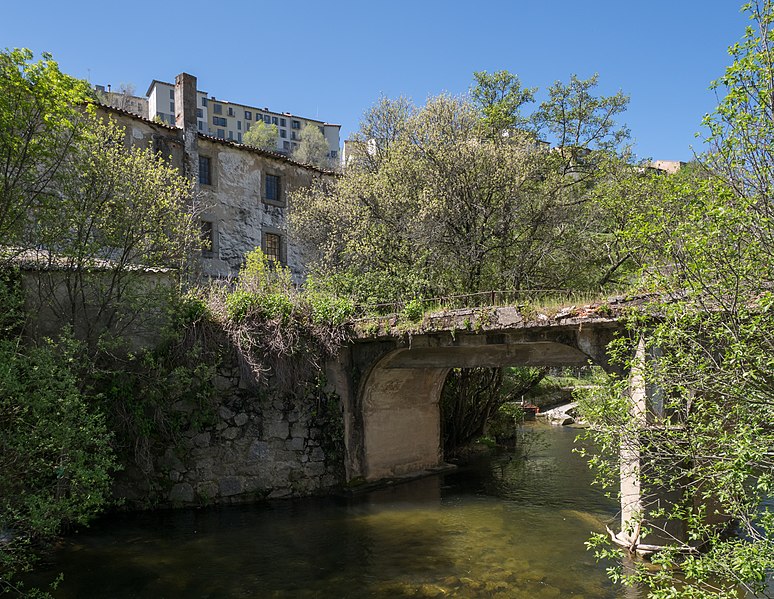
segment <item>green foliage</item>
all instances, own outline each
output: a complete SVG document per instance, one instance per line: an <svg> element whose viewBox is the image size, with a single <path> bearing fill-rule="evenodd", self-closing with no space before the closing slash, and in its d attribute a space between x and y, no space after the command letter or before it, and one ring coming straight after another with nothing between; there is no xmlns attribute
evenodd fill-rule
<svg viewBox="0 0 774 599"><path fill-rule="evenodd" d="M78 390L77 360L78 346L69 339L35 348L23 348L18 339L0 339L0 535L3 539L0 546L0 594L18 589L17 576L30 568L34 560L32 549L36 543L50 540L69 524L84 524L100 512L109 499L111 479L109 474L117 467L111 446L112 437L106 426L104 414Z"/></svg>
<svg viewBox="0 0 774 599"><path fill-rule="evenodd" d="M329 324L338 326L346 323L350 321L354 315L355 310L353 302L347 298L334 296L324 293L308 291L305 296L311 307L313 322L318 325Z"/></svg>
<svg viewBox="0 0 774 599"><path fill-rule="evenodd" d="M518 113L523 105L534 101L534 95L538 88L522 88L519 77L506 71L497 71L491 74L484 71L473 72L476 84L471 90L472 99L483 115L481 124L493 135L502 138L513 130L525 128L528 124L527 120Z"/></svg>
<svg viewBox="0 0 774 599"><path fill-rule="evenodd" d="M299 289L294 285L289 269L268 259L259 248L247 255L235 289L229 292L215 286L209 289L208 306L214 320L224 329L247 364L251 366L257 381L267 384L271 376L273 389L279 394L300 395L313 388L321 372L323 360L337 351L339 346L348 335L348 323L355 310L350 300L332 293L312 277L305 289Z"/></svg>
<svg viewBox="0 0 774 599"><path fill-rule="evenodd" d="M317 126L308 124L300 131L300 141L297 148L292 152L292 158L302 163L328 169L332 166L329 156L329 146L323 134Z"/></svg>
<svg viewBox="0 0 774 599"><path fill-rule="evenodd" d="M548 88L549 99L542 103L535 117L540 129L544 129L553 136L559 148L581 150L584 154L572 156L576 160L582 156L587 162L592 155L586 153L596 149L615 151L629 136L629 131L616 123L615 116L625 111L630 99L620 91L613 96L599 97L592 94L598 82L598 74L593 75L590 79L582 80L573 74L568 83L558 81Z"/></svg>
<svg viewBox="0 0 774 599"><path fill-rule="evenodd" d="M424 315L424 307L423 302L419 299L415 298L406 303L401 313L401 316L410 322L419 322Z"/></svg>
<svg viewBox="0 0 774 599"><path fill-rule="evenodd" d="M6 50L0 52L0 160L4 166L0 175L0 237L7 246L15 246L22 249L34 245L33 233L34 211L37 207L50 201L49 191L59 178L61 163L84 132L82 107L89 95L89 84L64 74L49 54L43 54L39 62L32 62L33 53L26 49Z"/></svg>
<svg viewBox="0 0 774 599"><path fill-rule="evenodd" d="M443 387L440 401L444 450L447 455L453 455L460 448L487 433L505 435L505 429L514 427L513 421L507 422L507 415L494 421L495 431L488 431L492 417L499 413L500 407L518 399L541 380L544 375L543 369L529 368L472 368L451 370ZM510 412L515 416L517 412L515 407L505 407L505 412Z"/></svg>
<svg viewBox="0 0 774 599"><path fill-rule="evenodd" d="M581 126L584 146L576 151L550 151L537 141L534 133L513 124L521 122L518 110L531 95L511 74L500 72L490 75L478 72L479 85L473 90L476 101L444 95L429 99L423 107L414 107L404 99L382 100L364 116L357 155L342 177L294 194L291 224L297 238L304 241L319 278L335 278L344 292L358 303L395 303L407 297L440 297L494 289L575 288L592 289L614 281L622 259L609 215L594 202L591 191L598 182L625 167L614 148L624 136L613 120L625 105L625 97L610 99L593 94L597 79L571 82L554 100L587 108L571 111L572 124ZM559 127L560 106L551 104L552 110L541 113L541 124ZM491 127L507 128L507 135L484 133ZM591 135L592 124L600 128L599 134Z"/></svg>
<svg viewBox="0 0 774 599"><path fill-rule="evenodd" d="M129 356L127 360L110 368L104 368L91 374L91 384L94 390L99 392L116 438L116 446L124 463L133 464L146 474L154 471L154 457L167 448L178 444L184 432L192 430L198 431L215 423L215 391L212 383L220 358L219 351L205 348L195 326L190 323L174 332L154 349Z"/></svg>
<svg viewBox="0 0 774 599"><path fill-rule="evenodd" d="M684 523L690 543L703 550L684 556L671 549L652 557L659 569L640 567L613 571L614 580L647 588L650 597L736 597L762 591L774 567L771 513L762 506L774 496L774 429L774 396L772 348L774 344L774 317L771 310L774 256L770 156L774 142L771 100L774 83L772 52L774 7L769 1L745 4L754 24L729 51L735 62L713 86L724 91L717 110L705 118L712 150L675 176L639 176L617 181L606 199L620 216L620 237L643 269L642 286L674 301L655 301L648 314L632 315L629 336L614 345L614 356L623 367L634 368L661 402L646 416L651 426L643 427L640 418L633 418L626 394L627 380L613 379L603 387L591 390L582 408L599 451L591 458L600 478L612 487L620 472L615 454L621 445L641 455L638 471L643 487L673 490L677 499L643 516L642 527L655 529L659 518ZM640 338L644 340L645 363L631 360ZM599 537L590 542L599 556L612 556Z"/></svg>
<svg viewBox="0 0 774 599"><path fill-rule="evenodd" d="M276 152L279 135L278 129L276 125L267 125L262 121L258 121L251 126L250 129L243 134L243 143L266 151Z"/></svg>

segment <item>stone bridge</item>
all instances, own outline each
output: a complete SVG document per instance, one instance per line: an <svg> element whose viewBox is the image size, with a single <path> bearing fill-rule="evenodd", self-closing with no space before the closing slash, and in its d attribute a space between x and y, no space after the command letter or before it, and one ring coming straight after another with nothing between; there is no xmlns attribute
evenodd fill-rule
<svg viewBox="0 0 774 599"><path fill-rule="evenodd" d="M450 368L520 366L580 366L592 363L611 371L605 347L622 329L619 319L610 312L566 310L550 317L544 314L523 315L517 307L498 307L439 312L408 328L394 317L360 322L357 337L328 373L344 404L347 479L369 481L415 474L442 466L439 397Z"/></svg>
<svg viewBox="0 0 774 599"><path fill-rule="evenodd" d="M596 363L609 373L627 375L608 362L607 345L618 335L625 333L621 318L623 306L631 307L632 302L610 300L603 304L563 309L555 314L526 313L515 307L497 307L444 311L425 316L421 323L403 324L396 316L360 321L355 339L328 368L329 381L343 400L346 454L345 462L347 481L374 481L419 475L445 466L441 438L440 394L450 368L521 366L579 366ZM648 511L648 504L662 499L642 488L638 477L640 454L622 450L621 491L621 529L625 531L629 521ZM648 425L654 418L654 402L647 392L644 383L635 371L630 377L630 397L633 417ZM660 545L680 537L680 531L670 530L665 536L652 535L644 542ZM643 540L622 531L616 540L627 547L643 546ZM639 343L638 357L645 361L644 344Z"/></svg>

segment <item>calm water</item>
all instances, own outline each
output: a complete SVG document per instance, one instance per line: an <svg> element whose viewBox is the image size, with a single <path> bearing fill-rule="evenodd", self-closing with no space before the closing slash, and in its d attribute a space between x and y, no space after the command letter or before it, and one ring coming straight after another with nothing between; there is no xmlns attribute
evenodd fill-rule
<svg viewBox="0 0 774 599"><path fill-rule="evenodd" d="M64 572L65 579L55 597L123 598L136 597L171 598L271 597L286 598L380 598L425 597L580 598L632 597L612 587L605 577L604 564L598 564L582 545L591 531L604 531L604 523L615 521L616 505L590 486L590 474L582 459L571 453L575 430L543 428L548 445L523 462L506 453L466 470L411 482L352 498L333 498L275 502L230 508L123 515L103 520L67 540L50 561L51 570Z"/></svg>

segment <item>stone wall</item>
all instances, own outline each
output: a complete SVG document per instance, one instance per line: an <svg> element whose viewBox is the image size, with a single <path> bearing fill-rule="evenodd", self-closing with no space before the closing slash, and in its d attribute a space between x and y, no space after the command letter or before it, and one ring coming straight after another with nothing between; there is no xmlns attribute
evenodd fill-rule
<svg viewBox="0 0 774 599"><path fill-rule="evenodd" d="M131 465L117 475L116 495L125 500L129 507L156 506L177 506L231 503L320 493L344 483L343 454L343 434L334 432L341 429L342 415L339 401L320 394L299 399L273 397L271 392L257 389L252 383L250 373L233 362L220 368L214 382L218 400L206 410L180 401L172 408L187 420L207 424L190 427L165 449L155 451L151 471L142 473L137 466Z"/></svg>

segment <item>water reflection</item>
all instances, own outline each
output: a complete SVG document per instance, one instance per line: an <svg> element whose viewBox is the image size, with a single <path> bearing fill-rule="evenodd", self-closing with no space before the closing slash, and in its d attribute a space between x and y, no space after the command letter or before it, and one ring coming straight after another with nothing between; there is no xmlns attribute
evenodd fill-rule
<svg viewBox="0 0 774 599"><path fill-rule="evenodd" d="M65 571L65 579L56 597L168 597L388 598L409 597L598 598L627 596L607 582L603 569L582 546L591 531L603 531L605 522L614 519L617 506L590 487L590 475L582 460L571 453L573 431L550 429L548 446L524 463L508 453L463 471L420 480L352 498L332 498L277 502L231 508L123 515L103 520L69 540L55 556L52 571Z"/></svg>

